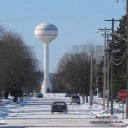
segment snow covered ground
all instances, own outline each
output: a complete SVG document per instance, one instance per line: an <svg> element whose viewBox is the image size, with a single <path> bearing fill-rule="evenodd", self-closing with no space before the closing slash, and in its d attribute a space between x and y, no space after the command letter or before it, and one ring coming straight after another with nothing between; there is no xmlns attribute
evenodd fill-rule
<svg viewBox="0 0 128 128"><path fill-rule="evenodd" d="M128 119L125 119L125 112L123 115L122 110L122 104L116 103L114 103L114 114L112 117L109 112L107 115L106 111L102 110L102 99L100 98L95 97L94 100L95 101L92 106L91 108L89 103L86 103L84 105L81 98L81 103L80 105L74 104L70 104L70 99L69 97L65 97L65 94L45 94L43 98L31 97L18 102L19 103L13 103L11 98L7 99L9 100L2 99L2 101L0 104L0 127L5 128L28 128L55 127L64 127L68 128L79 127L77 128L86 127L91 127L95 128L102 127L108 128L123 127L128 128ZM62 100L66 102L68 106L68 113L56 113L52 114L51 112L51 108L50 104L56 100ZM97 104L96 102L101 103L101 104Z"/></svg>

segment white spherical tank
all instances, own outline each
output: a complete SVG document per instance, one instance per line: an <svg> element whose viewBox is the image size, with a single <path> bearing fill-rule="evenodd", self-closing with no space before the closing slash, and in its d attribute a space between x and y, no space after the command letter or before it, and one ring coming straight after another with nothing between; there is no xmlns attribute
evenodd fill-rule
<svg viewBox="0 0 128 128"><path fill-rule="evenodd" d="M57 27L52 24L46 23L42 23L37 26L36 27L34 33L37 38L45 43L49 43L56 38L58 34L58 30Z"/></svg>

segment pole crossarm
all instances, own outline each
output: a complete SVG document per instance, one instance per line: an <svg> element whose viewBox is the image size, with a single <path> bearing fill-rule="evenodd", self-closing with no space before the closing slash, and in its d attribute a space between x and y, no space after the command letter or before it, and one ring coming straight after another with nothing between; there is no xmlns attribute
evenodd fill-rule
<svg viewBox="0 0 128 128"><path fill-rule="evenodd" d="M116 20L112 18L112 20L106 20L105 18L105 21L110 21L114 20L115 23L115 21L119 21L121 20Z"/></svg>
<svg viewBox="0 0 128 128"><path fill-rule="evenodd" d="M112 29L103 28L103 29L100 28L97 30L104 31L106 30L106 32L112 30Z"/></svg>

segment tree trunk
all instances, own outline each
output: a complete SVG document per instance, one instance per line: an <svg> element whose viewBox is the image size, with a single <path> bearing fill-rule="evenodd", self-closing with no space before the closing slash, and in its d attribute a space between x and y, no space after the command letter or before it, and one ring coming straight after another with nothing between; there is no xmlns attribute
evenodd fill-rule
<svg viewBox="0 0 128 128"><path fill-rule="evenodd" d="M86 103L88 103L88 94L86 97Z"/></svg>
<svg viewBox="0 0 128 128"><path fill-rule="evenodd" d="M7 99L8 99L9 95L9 91L7 89L4 94L4 98Z"/></svg>
<svg viewBox="0 0 128 128"><path fill-rule="evenodd" d="M82 97L83 102L85 105L85 94L83 92Z"/></svg>
<svg viewBox="0 0 128 128"><path fill-rule="evenodd" d="M18 90L16 88L14 91L14 97L13 102L18 102Z"/></svg>

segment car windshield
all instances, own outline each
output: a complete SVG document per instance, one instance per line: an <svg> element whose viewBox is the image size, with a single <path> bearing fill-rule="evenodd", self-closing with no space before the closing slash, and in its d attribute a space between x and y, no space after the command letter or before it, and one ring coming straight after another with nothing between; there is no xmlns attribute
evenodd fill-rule
<svg viewBox="0 0 128 128"><path fill-rule="evenodd" d="M72 98L79 98L79 96L72 96Z"/></svg>
<svg viewBox="0 0 128 128"><path fill-rule="evenodd" d="M57 105L65 105L65 103L63 102L55 102L52 104Z"/></svg>

